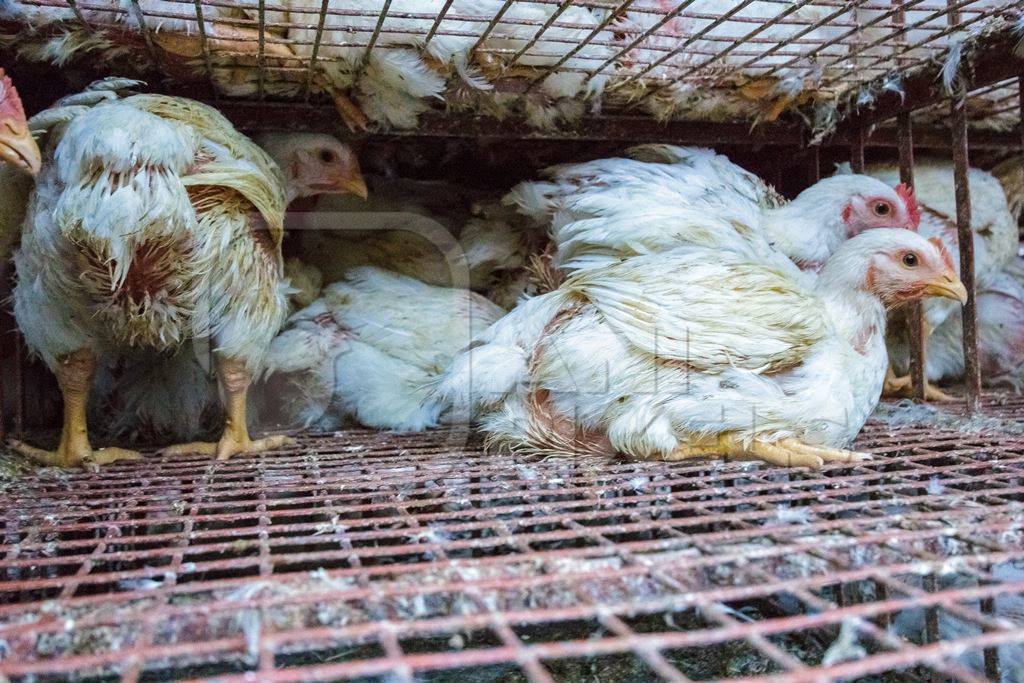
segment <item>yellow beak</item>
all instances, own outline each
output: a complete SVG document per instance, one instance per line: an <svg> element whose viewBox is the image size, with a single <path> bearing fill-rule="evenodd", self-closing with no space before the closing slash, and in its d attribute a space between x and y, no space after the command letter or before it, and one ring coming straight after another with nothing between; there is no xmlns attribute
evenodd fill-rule
<svg viewBox="0 0 1024 683"><path fill-rule="evenodd" d="M347 176L339 180L339 185L342 191L351 193L365 200L368 196L368 189L364 179L360 172L357 170L354 176Z"/></svg>
<svg viewBox="0 0 1024 683"><path fill-rule="evenodd" d="M41 153L33 137L24 123L15 124L8 121L0 124L0 159L24 171L34 177L38 174L41 166Z"/></svg>
<svg viewBox="0 0 1024 683"><path fill-rule="evenodd" d="M947 274L927 284L924 290L926 295L953 299L958 301L962 304L967 304L968 294L966 288L956 275Z"/></svg>

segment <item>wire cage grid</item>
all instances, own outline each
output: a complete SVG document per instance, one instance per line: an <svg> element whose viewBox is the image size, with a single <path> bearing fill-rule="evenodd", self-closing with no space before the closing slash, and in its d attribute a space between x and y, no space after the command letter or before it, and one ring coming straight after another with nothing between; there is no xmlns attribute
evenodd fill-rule
<svg viewBox="0 0 1024 683"><path fill-rule="evenodd" d="M461 673L543 682L572 676L588 657L627 680L717 678L807 681L898 672L926 678L930 672L958 681L1001 680L1024 651L1024 613L1017 612L1024 584L1021 509L1023 448L1020 398L990 395L989 413L1006 421L1000 436L921 426L870 425L858 443L878 459L864 466L795 473L736 464L613 463L557 460L539 462L482 454L472 442L458 447L442 434L398 435L356 431L308 438L292 451L214 465L201 458L126 463L97 473L32 475L3 492L5 529L0 552L0 673L15 680L35 675L118 675L123 680L308 680L384 678L441 680ZM734 653L735 661L704 661L702 651ZM853 659L834 644L852 637Z"/></svg>
<svg viewBox="0 0 1024 683"><path fill-rule="evenodd" d="M752 469L746 466L529 462L482 454L471 444L357 431L304 439L295 450L217 465L195 458L120 465L96 474L33 475L0 491L6 523L0 571L0 675L16 679L89 673L131 681L206 678L221 680L438 679L469 670L539 682L564 678L595 662L629 677L677 680L724 678L804 681L885 674L966 681L1005 680L1024 638L1024 624L1013 599L1022 592L1021 473L1020 399L982 394L969 375L968 402L1008 424L979 436L934 425L896 429L875 422L863 432L858 446L876 453L875 463L810 473ZM952 97L933 84L938 66L897 44L888 60L844 83L849 94L882 83L893 67L931 82L927 94L853 115L839 126L855 167L863 166L865 147L892 131L904 172L912 179L914 123L934 111L963 111L972 95L1013 111L1021 99L1015 77L977 73ZM911 30L899 13L913 7L949 18L948 34L978 19L961 4L913 3L853 3L888 15L876 23L895 39ZM267 56L266 14L280 7L260 1L257 8L259 82L283 67ZM766 50L747 56L734 38L688 76L722 57L796 57L748 32ZM308 94L320 47L333 45L322 29L331 9L326 1L315 14L317 33L310 63L298 66ZM946 142L962 171L967 165L967 116L954 117ZM211 53L201 12L218 3L196 0L195 9L208 68ZM371 50L391 19L386 2L363 49ZM895 624L919 613L921 623L910 642ZM848 52L872 50L851 21ZM516 48L509 65L531 53L546 29L542 23L529 46ZM728 662L705 662L699 650L738 652ZM445 12L433 17L427 40L445 35ZM844 636L863 657L847 659L836 645ZM12 425L19 431L26 407L21 399ZM955 621L967 629L950 638L943 629ZM835 13L847 3L815 2ZM144 31L153 59L164 58ZM563 26L553 13L546 28ZM604 5L624 12L629 2ZM545 77L541 68L524 87Z"/></svg>
<svg viewBox="0 0 1024 683"><path fill-rule="evenodd" d="M432 41L446 37L472 39L470 58L498 61L498 80L513 73L526 84L511 87L530 91L555 72L612 77L611 93L642 82L643 94L625 101L619 111L629 113L667 87L688 82L710 89L730 78L778 79L795 69L801 76L821 71L814 89L842 94L864 90L873 80L930 65L945 55L953 41L984 31L987 22L1001 18L1014 20L1021 9L1000 2L912 0L889 2L877 0L739 0L730 8L703 8L700 0L660 3L625 0L604 3L581 0L505 0L496 11L485 14L452 9L453 2L444 2L437 12L398 11L391 0L351 7L333 5L328 1L308 4L226 0L166 0L151 7L136 0L127 5L84 0L16 0L16 5L43 10L72 10L66 20L50 24L50 30L74 21L92 31L107 31L124 36L137 30L158 73L166 70L168 55L156 47L163 22L194 21L208 78L213 78L213 57L249 60L231 64L231 69L257 72L256 100L266 99L268 77L299 78L302 98L307 98L319 67L348 58L330 50L362 50L362 64L374 49L427 48ZM600 18L591 25L560 18L570 7L588 9ZM209 27L213 24L248 30L241 35L219 35L213 45ZM505 26L530 30L502 40L487 41ZM529 17L509 11L516 5L550 8ZM650 18L625 29L621 23L626 15ZM337 17L353 23L333 28L327 22ZM409 36L407 42L389 43L387 35ZM300 37L282 36L291 30L302 30ZM309 48L309 54L288 53L296 48ZM224 16L229 9L243 16Z"/></svg>

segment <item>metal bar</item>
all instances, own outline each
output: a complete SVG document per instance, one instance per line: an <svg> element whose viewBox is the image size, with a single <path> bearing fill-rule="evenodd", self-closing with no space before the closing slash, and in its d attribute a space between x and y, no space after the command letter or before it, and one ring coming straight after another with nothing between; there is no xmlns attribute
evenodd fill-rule
<svg viewBox="0 0 1024 683"><path fill-rule="evenodd" d="M866 127L859 120L853 129L852 139L850 144L851 164L851 170L855 173L861 174L865 172L865 150L867 135Z"/></svg>
<svg viewBox="0 0 1024 683"><path fill-rule="evenodd" d="M563 13L572 5L573 0L564 0L562 2L535 33L533 37L519 50L513 55L511 59L506 61L501 72L503 74L513 67L523 55L539 41L541 37L547 30L558 18Z"/></svg>
<svg viewBox="0 0 1024 683"><path fill-rule="evenodd" d="M66 0L67 3L72 10L78 20L87 31L91 32L95 30L85 18L81 10L78 6L76 0Z"/></svg>
<svg viewBox="0 0 1024 683"><path fill-rule="evenodd" d="M500 121L472 114L426 112L420 116L420 125L414 130L387 130L373 133L373 137L387 138L398 137L496 139L515 140L524 144L581 141L618 141L624 143L658 142L687 145L728 145L742 139L746 145L801 147L807 141L803 127L785 123L765 124L751 129L747 123L714 123L679 120L662 123L646 116L593 115L584 117L573 129L543 130L534 128L520 121ZM338 116L331 106L235 101L223 101L217 107L238 129L249 132L298 130L328 132L335 130ZM1017 145L1017 134L991 131L973 131L971 138L972 149L1004 151ZM947 128L917 128L914 134L915 147L920 149L949 150L952 142ZM897 144L895 130L891 128L876 128L865 142L868 148L895 148ZM854 137L849 130L844 130L824 140L821 148L844 148L849 146Z"/></svg>
<svg viewBox="0 0 1024 683"><path fill-rule="evenodd" d="M650 63L637 73L631 74L615 86L621 87L643 76L678 54L695 42L750 5L754 0L742 0L697 32L689 36L670 51ZM744 42L744 38L738 38L706 62L708 64L727 54ZM676 82L680 82L689 75L704 67L707 64L702 64L697 67L692 68L678 78L672 79ZM755 35L773 25L775 21L769 20L754 29L751 33ZM638 100L632 104L635 106L665 86L663 85L655 89L649 90ZM810 0L801 0L783 12L783 16L806 4Z"/></svg>
<svg viewBox="0 0 1024 683"><path fill-rule="evenodd" d="M152 33L138 0L131 0L131 5L132 13L141 30L146 48L155 69L163 75L163 63L161 59L152 37Z"/></svg>
<svg viewBox="0 0 1024 683"><path fill-rule="evenodd" d="M940 9L921 19L896 30L892 33L880 37L868 43L860 45L856 51L852 51L848 57L858 56L866 50L883 45L886 41L890 41L914 28L923 28L925 24L941 16L947 15L949 9ZM951 32L954 28L949 28L944 30L940 30L926 38L911 45L905 45L901 51L901 54L912 49L924 47ZM880 56L873 61L859 68L870 68L891 60L890 56ZM958 0L956 7L961 7L971 4L974 0ZM824 66L833 66L840 60L836 59ZM906 8L911 6L913 0L909 0L903 7ZM865 26L869 25L873 22L868 22Z"/></svg>
<svg viewBox="0 0 1024 683"><path fill-rule="evenodd" d="M874 79L858 91L852 93L848 98L847 117L851 116L856 107L856 102L860 91L866 89L875 93L872 109L857 112L866 123L873 123L895 117L899 112L917 109L945 100L948 96L939 78L941 65L935 65L916 70L902 79L902 93L888 91L883 88L885 76ZM1019 76L1019 61L1014 52L1019 38L1010 31L994 31L977 37L974 42L975 46L972 73L963 77L970 81L964 86L970 90Z"/></svg>
<svg viewBox="0 0 1024 683"><path fill-rule="evenodd" d="M962 311L963 329L963 344L965 364L964 378L966 402L968 413L980 411L981 382L978 355L977 320L973 233L971 223L971 205L968 180L969 163L965 92L961 89L952 99L951 106L955 194L961 280L968 291L968 300Z"/></svg>
<svg viewBox="0 0 1024 683"><path fill-rule="evenodd" d="M790 67L800 59L815 59L820 52L830 47L844 44L842 41L859 31L876 25L895 14L896 10L891 8L880 15L862 24L855 23L851 29L842 34L822 43L809 52L774 66L762 76L770 77L782 69ZM828 16L833 17L862 6L860 2L854 2L851 7L846 7ZM827 65L831 66L840 60L856 56L855 53L847 52L842 58L837 58ZM908 0L905 6L915 5L925 0ZM827 21L822 20L818 27L826 25Z"/></svg>
<svg viewBox="0 0 1024 683"><path fill-rule="evenodd" d="M472 59L472 57L489 36L511 6L514 0L506 0L500 9L491 19L481 34L468 53Z"/></svg>
<svg viewBox="0 0 1024 683"><path fill-rule="evenodd" d="M821 179L821 170L820 145L815 145L808 148L809 157L808 166L808 180L810 186L816 183Z"/></svg>
<svg viewBox="0 0 1024 683"><path fill-rule="evenodd" d="M376 25L361 60L361 64L365 64L369 57L380 35L382 27L387 17L392 1L393 0L384 0Z"/></svg>
<svg viewBox="0 0 1024 683"><path fill-rule="evenodd" d="M258 34L257 57L257 99L261 101L265 99L266 58L265 53L265 0L258 0Z"/></svg>
<svg viewBox="0 0 1024 683"><path fill-rule="evenodd" d="M614 63L656 32L660 28L677 17L682 12L688 7L693 4L696 0L684 0L677 7L665 14L662 18L623 48L617 53L608 59L595 69L588 73L588 78L591 78L601 72L608 66Z"/></svg>
<svg viewBox="0 0 1024 683"><path fill-rule="evenodd" d="M219 90L213 80L213 70L212 61L206 29L202 4L202 0L193 0L200 39L201 48L204 60L204 63L209 83L215 102L219 102L220 97Z"/></svg>
<svg viewBox="0 0 1024 683"><path fill-rule="evenodd" d="M328 8L330 0L322 0L318 17L318 23L309 62L307 69L303 87L303 100L308 103L310 99L312 86L319 52L324 30Z"/></svg>
<svg viewBox="0 0 1024 683"><path fill-rule="evenodd" d="M24 437L26 396L24 382L24 372L27 361L23 339L19 333L15 331L15 337L13 341L14 351L12 366L13 373L12 382L12 391L14 398L14 409L12 423L12 432L16 438Z"/></svg>
<svg viewBox="0 0 1024 683"><path fill-rule="evenodd" d="M911 352L911 374L915 399L925 400L925 338L923 308L920 302L915 302L910 308L907 318L907 331ZM897 121L897 140L900 178L900 182L914 188L914 169L913 134L910 113L901 113Z"/></svg>
<svg viewBox="0 0 1024 683"><path fill-rule="evenodd" d="M423 49L425 50L438 31L439 27L446 15L454 0L445 0L444 5L438 13L425 38L423 44Z"/></svg>
<svg viewBox="0 0 1024 683"><path fill-rule="evenodd" d="M592 40L609 26L615 19L623 14L636 0L624 0L613 10L585 37L575 46L568 51L556 62L532 79L524 92L529 93L550 75L555 72L587 45L591 44Z"/></svg>

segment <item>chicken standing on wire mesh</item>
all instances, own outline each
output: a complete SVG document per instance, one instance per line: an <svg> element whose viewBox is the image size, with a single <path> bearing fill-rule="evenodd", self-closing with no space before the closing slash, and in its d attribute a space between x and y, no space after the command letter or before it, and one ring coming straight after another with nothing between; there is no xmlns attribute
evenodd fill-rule
<svg viewBox="0 0 1024 683"><path fill-rule="evenodd" d="M754 227L736 228L735 248L682 247L574 273L558 290L527 301L479 336L455 361L438 384L436 397L444 406L467 407L478 415L492 445L532 454L603 455L621 453L634 458L671 460L716 456L759 459L782 465L820 466L824 462L855 462L868 456L843 450L854 438L879 400L887 364L884 338L887 308L931 294L966 301L966 292L944 247L908 230L878 229L864 232L840 244L814 282L743 244Z"/></svg>
<svg viewBox="0 0 1024 683"><path fill-rule="evenodd" d="M14 449L45 464L70 466L137 457L136 453L117 448L92 450L86 426L86 401L98 362L136 367L174 365L190 355L192 343L210 342L227 413L223 435L217 443L181 445L171 452L208 452L222 458L281 446L284 437L251 440L246 425L246 397L251 377L262 368L268 347L287 314L280 248L285 207L294 197L349 189L359 168L347 147L328 135L293 134L266 138L267 152L240 134L216 110L186 98L128 94L135 82L109 78L33 117L31 129L44 140L44 162L31 195L15 260L18 278L14 293L15 317L29 347L56 373L64 401L64 418L58 450L49 452L15 441ZM167 396L169 409L175 409L174 396Z"/></svg>
<svg viewBox="0 0 1024 683"><path fill-rule="evenodd" d="M556 247L555 264L567 272L604 265L629 256L659 252L682 245L719 246L741 228L753 230L746 244L764 256L812 271L820 268L842 241L865 230L884 227L916 229L918 216L912 192L902 186L894 188L866 175L823 179L788 203L758 177L710 150L662 145L643 145L629 149L626 157L559 166L546 170L547 181L521 183L504 199L539 224L549 227Z"/></svg>
<svg viewBox="0 0 1024 683"><path fill-rule="evenodd" d="M438 425L443 416L440 406L427 400L430 386L460 349L505 313L485 298L466 289L432 286L410 277L375 267L361 267L350 270L344 279L325 288L321 297L289 318L285 328L271 345L267 361L267 379L256 391L262 414L287 426L334 430L353 420L368 427L417 431Z"/></svg>
<svg viewBox="0 0 1024 683"><path fill-rule="evenodd" d="M986 316L1000 316L1008 312L1006 296L1013 296L1012 278L1000 273L1016 256L1019 242L1017 225L1000 182L989 172L972 167L967 175L971 202L971 225L973 236L975 276L979 294L992 288L983 313L979 310L978 321L981 328L991 328L985 334L991 343L998 343L1000 318L990 319ZM924 236L940 239L951 253L959 268L959 253L953 168L951 162L925 159L917 162L914 167L915 193L921 207L922 218L919 230ZM930 300L925 305L926 361L926 396L929 400L948 401L954 399L930 384L935 381L962 376L963 366L960 317L956 306L939 300ZM909 373L909 345L904 330L892 329L889 342L894 371L902 375L889 374L886 385L886 394L896 396L913 396ZM893 165L872 164L865 172L886 182L899 181L899 168ZM849 166L845 164L839 167L839 173L849 173ZM997 348L990 348L989 353L996 357L1001 355ZM1007 368L995 375L1002 376L1011 370Z"/></svg>

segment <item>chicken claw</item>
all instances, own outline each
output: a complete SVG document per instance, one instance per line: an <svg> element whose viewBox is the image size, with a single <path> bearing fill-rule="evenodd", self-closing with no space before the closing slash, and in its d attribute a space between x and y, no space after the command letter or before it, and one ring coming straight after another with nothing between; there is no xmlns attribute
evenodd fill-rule
<svg viewBox="0 0 1024 683"><path fill-rule="evenodd" d="M225 461L235 454L264 452L286 447L295 443L294 439L281 435L254 440L250 439L247 427L246 410L246 398L252 375L243 361L234 358L218 356L215 362L219 381L225 399L226 417L224 431L218 442L194 442L167 447L160 451L160 455L201 454L214 455L218 461Z"/></svg>
<svg viewBox="0 0 1024 683"><path fill-rule="evenodd" d="M252 440L247 438L241 439L234 435L225 434L219 442L196 442L174 445L160 450L158 454L170 456L192 454L214 455L218 461L225 461L234 455L241 454L251 454L269 451L287 447L296 443L293 438L281 435Z"/></svg>
<svg viewBox="0 0 1024 683"><path fill-rule="evenodd" d="M137 460L142 458L141 453L131 450L112 447L93 450L88 446L75 448L63 444L54 451L50 451L32 446L19 440L11 440L8 445L14 451L41 465L51 467L81 467L86 468L104 466L118 461Z"/></svg>
<svg viewBox="0 0 1024 683"><path fill-rule="evenodd" d="M915 398L913 382L911 375L897 376L890 369L886 377L882 395L886 398ZM944 392L925 380L925 400L932 402L956 402L957 398Z"/></svg>
<svg viewBox="0 0 1024 683"><path fill-rule="evenodd" d="M772 443L756 440L745 445L742 439L727 434L718 436L714 442L701 442L682 445L666 456L666 460L678 460L715 457L734 458L749 460L758 460L781 466L819 468L825 463L853 463L867 461L873 459L870 454L828 447L806 444L796 439L781 439Z"/></svg>

